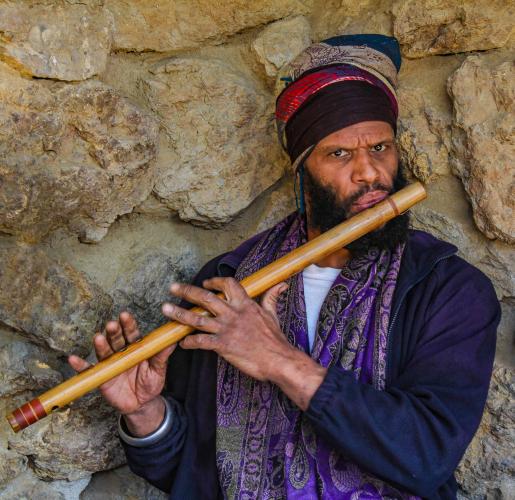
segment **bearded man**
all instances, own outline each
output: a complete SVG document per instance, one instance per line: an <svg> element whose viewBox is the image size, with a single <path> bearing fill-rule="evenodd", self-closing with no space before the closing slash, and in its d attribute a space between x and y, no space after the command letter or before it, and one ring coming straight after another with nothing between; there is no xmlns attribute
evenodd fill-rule
<svg viewBox="0 0 515 500"><path fill-rule="evenodd" d="M169 318L195 327L199 332L185 338L168 362L173 346L102 386L102 394L120 413L120 435L132 470L175 498L325 498L329 499L388 498L455 498L457 489L453 473L480 422L491 374L500 309L492 285L484 275L455 255L457 248L424 232L409 230L406 214L267 291L258 305L237 282L350 216L373 205L404 185L395 142L398 111L395 91L401 58L396 39L373 34L334 37L308 48L291 64L287 87L278 98L276 112L279 133L300 181L300 210L232 251L214 259L201 270L193 285L173 284L170 292L184 300L181 306L165 304L162 311ZM98 357L102 359L140 337L134 317L125 312L93 340ZM201 317L187 308L195 303L212 312L212 317ZM69 362L79 371L88 364L73 356ZM218 298L214 292L223 292L225 299Z"/></svg>

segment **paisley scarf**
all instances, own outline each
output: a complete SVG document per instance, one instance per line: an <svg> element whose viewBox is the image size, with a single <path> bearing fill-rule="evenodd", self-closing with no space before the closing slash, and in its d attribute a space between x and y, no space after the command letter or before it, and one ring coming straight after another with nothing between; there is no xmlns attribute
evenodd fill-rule
<svg viewBox="0 0 515 500"><path fill-rule="evenodd" d="M308 499L410 498L380 480L367 474L357 466L346 461L339 451L318 437L301 411L273 384L255 380L245 375L219 357L217 376L217 465L221 487L227 499ZM309 349L302 273L290 278L288 291L282 294L278 302L278 313L282 329L289 341L325 367L336 366L353 373L356 380L383 391L385 384L387 336L391 304L403 250L401 245L393 252L371 248L366 255L351 260L334 281L321 309L312 353ZM295 212L267 232L243 260L236 272L236 277L239 281L306 242L305 219Z"/></svg>

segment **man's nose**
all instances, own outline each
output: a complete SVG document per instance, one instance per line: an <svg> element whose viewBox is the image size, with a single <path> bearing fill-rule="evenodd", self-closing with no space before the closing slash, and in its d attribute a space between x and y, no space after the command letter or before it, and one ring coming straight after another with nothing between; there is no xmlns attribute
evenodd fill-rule
<svg viewBox="0 0 515 500"><path fill-rule="evenodd" d="M360 149L356 154L352 173L352 181L357 184L372 184L378 180L379 172L369 151Z"/></svg>

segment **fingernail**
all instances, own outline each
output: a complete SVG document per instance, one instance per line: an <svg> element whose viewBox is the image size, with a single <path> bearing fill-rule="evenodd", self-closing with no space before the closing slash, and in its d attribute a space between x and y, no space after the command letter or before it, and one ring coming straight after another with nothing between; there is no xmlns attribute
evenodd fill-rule
<svg viewBox="0 0 515 500"><path fill-rule="evenodd" d="M178 290L179 284L175 282L172 282L170 286L170 291L174 292Z"/></svg>
<svg viewBox="0 0 515 500"><path fill-rule="evenodd" d="M164 303L162 307L162 309L163 313L169 315L167 314L172 314L173 310L173 308L172 304L168 303Z"/></svg>

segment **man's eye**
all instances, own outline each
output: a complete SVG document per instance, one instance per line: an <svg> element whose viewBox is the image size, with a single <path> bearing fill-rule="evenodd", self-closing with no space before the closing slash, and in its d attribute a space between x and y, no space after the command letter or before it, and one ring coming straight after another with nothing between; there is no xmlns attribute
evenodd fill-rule
<svg viewBox="0 0 515 500"><path fill-rule="evenodd" d="M347 156L348 154L348 152L346 150L342 149L338 149L332 153L333 156L337 158L341 158Z"/></svg>
<svg viewBox="0 0 515 500"><path fill-rule="evenodd" d="M372 147L373 151L377 152L381 152L386 150L386 145L384 144L378 144Z"/></svg>

